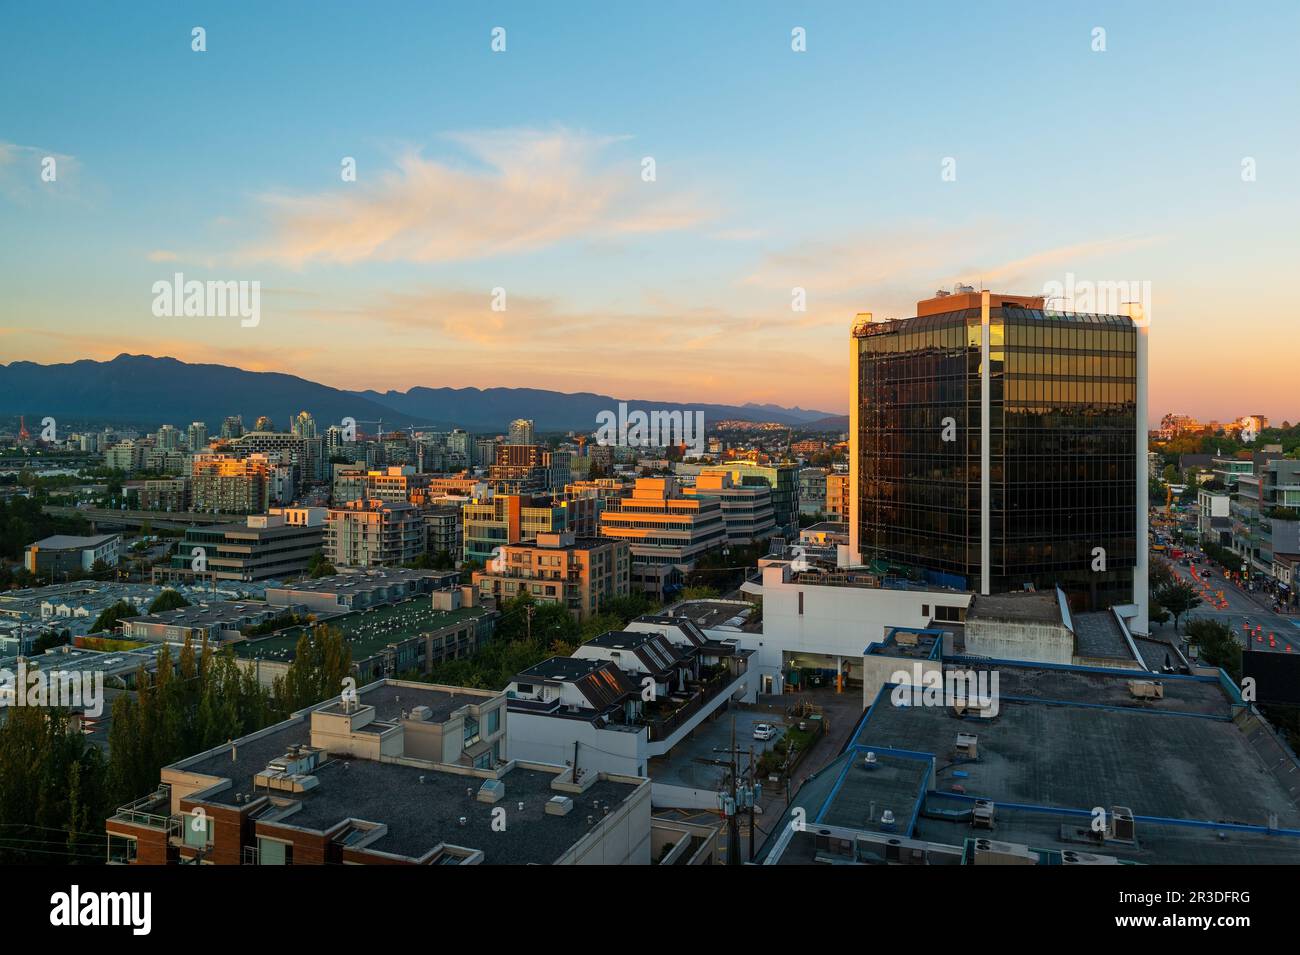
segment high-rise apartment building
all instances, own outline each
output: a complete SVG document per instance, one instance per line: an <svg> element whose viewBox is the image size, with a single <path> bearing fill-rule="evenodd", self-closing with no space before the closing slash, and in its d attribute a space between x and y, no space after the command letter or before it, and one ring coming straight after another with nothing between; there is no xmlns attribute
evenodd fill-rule
<svg viewBox="0 0 1300 955"><path fill-rule="evenodd" d="M252 454L245 457L216 453L194 454L190 486L191 506L196 512L245 514L265 511L272 501L272 472L275 466L264 454Z"/></svg>
<svg viewBox="0 0 1300 955"><path fill-rule="evenodd" d="M195 421L189 427L187 433L187 440L188 450L192 452L199 452L206 451L208 446L208 430L205 422Z"/></svg>
<svg viewBox="0 0 1300 955"><path fill-rule="evenodd" d="M923 572L930 581L983 594L1060 586L1078 607L1135 606L1133 629L1147 632L1146 328L1138 305L1130 316L1063 313L1044 309L1044 299L965 290L919 302L914 318L877 322L860 315L851 335L850 463L853 492L849 551L880 572L909 569Z"/></svg>
<svg viewBox="0 0 1300 955"><path fill-rule="evenodd" d="M534 421L530 419L516 419L510 423L507 443L514 445L534 445Z"/></svg>

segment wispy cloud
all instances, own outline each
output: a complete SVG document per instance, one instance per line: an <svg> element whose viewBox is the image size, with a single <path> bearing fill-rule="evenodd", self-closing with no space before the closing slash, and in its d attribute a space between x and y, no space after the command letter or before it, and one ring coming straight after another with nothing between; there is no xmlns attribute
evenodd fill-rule
<svg viewBox="0 0 1300 955"><path fill-rule="evenodd" d="M80 181L80 164L74 156L40 147L0 142L0 195L16 204L29 205L42 197L77 198Z"/></svg>
<svg viewBox="0 0 1300 955"><path fill-rule="evenodd" d="M708 202L656 182L642 182L638 160L610 155L620 138L569 131L508 130L448 135L474 162L458 166L411 151L399 156L394 167L370 177L361 169L356 183L340 183L336 189L303 195L270 192L259 197L269 221L270 235L240 251L241 260L280 262L295 267L316 262L349 264L375 260L426 263L461 261L537 250L568 240L682 229L704 221L712 215Z"/></svg>

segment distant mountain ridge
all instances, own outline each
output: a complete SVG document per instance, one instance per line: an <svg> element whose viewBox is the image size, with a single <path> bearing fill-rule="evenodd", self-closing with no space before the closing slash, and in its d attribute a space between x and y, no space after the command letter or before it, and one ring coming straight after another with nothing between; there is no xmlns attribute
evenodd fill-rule
<svg viewBox="0 0 1300 955"><path fill-rule="evenodd" d="M20 361L0 366L0 415L26 415L29 431L44 417L154 427L167 422L183 428L192 421L204 421L214 433L227 415L240 414L247 428L261 415L268 415L279 428L287 427L291 416L304 409L312 414L321 430L350 416L366 431L382 419L385 429L410 427L463 428L473 432L503 432L513 418L532 418L538 431L590 431L596 427L596 414L626 401L629 409L703 411L707 427L721 420L770 421L798 427L839 417L820 411L769 405L694 404L618 398L590 393L571 394L532 388L456 388L416 386L404 392L346 391L285 373L249 371L224 365L187 363L173 358L123 354L107 362L88 360L49 365Z"/></svg>

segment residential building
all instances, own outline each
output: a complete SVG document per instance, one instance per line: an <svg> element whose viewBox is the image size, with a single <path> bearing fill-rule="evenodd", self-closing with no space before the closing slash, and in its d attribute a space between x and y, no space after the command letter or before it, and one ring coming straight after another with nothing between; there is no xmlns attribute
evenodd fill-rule
<svg viewBox="0 0 1300 955"><path fill-rule="evenodd" d="M595 771L649 775L651 761L665 756L713 715L747 694L747 666L751 651L707 640L699 631L689 634L677 627L609 632L583 644L571 657L553 657L518 674L507 687L511 752L515 757L578 767L579 775Z"/></svg>
<svg viewBox="0 0 1300 955"><path fill-rule="evenodd" d="M493 558L499 547L536 539L539 534L569 531L569 510L565 504L545 494L490 494L485 497L476 497L462 507L464 559L485 562Z"/></svg>
<svg viewBox="0 0 1300 955"><path fill-rule="evenodd" d="M186 444L189 451L195 453L206 451L208 447L208 430L205 422L195 421L188 427Z"/></svg>
<svg viewBox="0 0 1300 955"><path fill-rule="evenodd" d="M1044 299L962 289L917 303L917 317L879 322L861 314L851 334L850 474L855 508L850 526L852 555L882 574L910 567L947 586L983 593L1061 586L1078 608L1128 607L1137 632L1147 632L1146 326L1128 316L1062 313L1044 309Z"/></svg>
<svg viewBox="0 0 1300 955"><path fill-rule="evenodd" d="M122 808L106 822L109 862L159 865L201 861L212 864L308 865L343 864L650 864L651 841L650 783L644 778L595 771L585 772L520 759L507 747L510 716L500 693L385 679L360 690L355 701L335 697L274 726L164 767L158 791ZM502 837L494 821L508 805L509 837Z"/></svg>
<svg viewBox="0 0 1300 955"><path fill-rule="evenodd" d="M241 457L223 453L194 454L191 478L191 506L197 512L246 514L266 511L272 500L272 472L277 468L266 455L256 454Z"/></svg>
<svg viewBox="0 0 1300 955"><path fill-rule="evenodd" d="M188 638L196 649L200 648L205 640L215 649L222 644L243 639L243 630L273 619L287 610L302 610L300 607L283 608L271 606L262 601L210 601L172 610L126 618L121 623L122 639L158 643L183 644Z"/></svg>
<svg viewBox="0 0 1300 955"><path fill-rule="evenodd" d="M1230 516L1231 496L1227 491L1207 489L1203 487L1198 489L1198 531L1200 539L1221 546L1231 546L1232 534L1232 524Z"/></svg>
<svg viewBox="0 0 1300 955"><path fill-rule="evenodd" d="M449 660L474 656L491 639L499 613L477 604L477 593L470 587L453 587L410 597L398 603L368 606L366 610L328 617L329 626L341 634L351 653L352 671L359 682L410 674L429 674L435 666ZM276 679L286 677L305 627L292 627L273 634L245 640L234 647L238 665L255 676L261 684L272 688ZM323 593L304 592L313 606L326 606L331 595L328 590ZM336 598L344 597L348 588L342 585L334 588Z"/></svg>
<svg viewBox="0 0 1300 955"><path fill-rule="evenodd" d="M141 510L169 512L179 513L189 511L191 506L190 491L190 477L185 476L169 479L153 479L124 482L123 488L126 495L135 497L134 506Z"/></svg>
<svg viewBox="0 0 1300 955"><path fill-rule="evenodd" d="M800 515L815 516L824 514L824 506L827 496L828 472L826 468L804 467L798 471L800 507Z"/></svg>
<svg viewBox="0 0 1300 955"><path fill-rule="evenodd" d="M497 557L488 560L486 568L472 574L473 585L485 597L491 596L502 602L527 592L537 603L557 603L565 607L581 622L595 616L611 599L628 596L630 587L631 559L628 545L623 541L592 537L580 538L566 531L557 533L540 533L533 542L502 545Z"/></svg>
<svg viewBox="0 0 1300 955"><path fill-rule="evenodd" d="M452 589L459 586L459 574L455 571L444 572L398 568L386 568L382 570L352 571L266 589L266 602L273 606L285 607L299 605L306 607L309 612L330 615L366 610L432 594L436 590Z"/></svg>
<svg viewBox="0 0 1300 955"><path fill-rule="evenodd" d="M512 445L535 445L534 421L530 419L516 419L509 424L507 444Z"/></svg>
<svg viewBox="0 0 1300 955"><path fill-rule="evenodd" d="M400 564L417 559L426 550L426 532L420 509L410 503L363 499L331 506L326 519L324 548L326 558L336 566L368 567Z"/></svg>
<svg viewBox="0 0 1300 955"><path fill-rule="evenodd" d="M826 482L825 515L828 520L848 522L850 518L849 508L852 497L850 489L850 476L845 473L834 472L827 475Z"/></svg>

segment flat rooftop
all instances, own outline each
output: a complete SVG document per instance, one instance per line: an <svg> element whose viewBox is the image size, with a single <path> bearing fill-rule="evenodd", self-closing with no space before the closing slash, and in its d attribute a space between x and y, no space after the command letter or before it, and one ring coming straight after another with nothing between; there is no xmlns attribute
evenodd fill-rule
<svg viewBox="0 0 1300 955"><path fill-rule="evenodd" d="M331 594L335 595L344 594L367 593L388 588L398 583L423 580L437 581L449 577L459 577L458 571L421 571L402 568L389 568L376 572L336 574L298 583L287 584L274 589L296 593Z"/></svg>
<svg viewBox="0 0 1300 955"><path fill-rule="evenodd" d="M78 549L94 548L112 539L120 537L117 533L93 536L55 535L39 540L27 546L45 550Z"/></svg>
<svg viewBox="0 0 1300 955"><path fill-rule="evenodd" d="M280 608L272 607L261 601L211 601L153 614L144 614L127 618L131 622L183 627L198 627L220 622L234 623L250 617L281 612Z"/></svg>
<svg viewBox="0 0 1300 955"><path fill-rule="evenodd" d="M455 610L439 610L432 607L428 597L424 596L398 603L326 618L322 622L341 631L351 645L354 662L367 659L388 646L427 633L435 632L485 614L487 610L481 607L462 608ZM240 641L232 645L237 655L246 658L281 659L292 660L299 639L308 629L303 627L294 627L269 637Z"/></svg>
<svg viewBox="0 0 1300 955"><path fill-rule="evenodd" d="M474 798L485 779L418 766L405 766L343 756L325 760L314 772L320 785L302 794L275 793L301 803L299 810L281 820L285 825L324 831L350 818L387 825L388 832L367 846L373 850L420 858L441 844L481 850L486 864L550 864L591 831L604 816L606 805L618 805L630 797L640 784L601 779L579 794L562 793L551 786L561 767L552 770L515 767L501 777L506 797L497 805L508 809L508 833L492 831L492 805ZM253 792L253 777L292 745L310 743L310 715L306 712L261 734L236 741L233 760L230 747L172 764L175 769L232 780L232 785L204 798L218 805L234 805L235 795ZM383 683L359 690L360 703L375 706L377 719L387 722L399 721L402 710L425 704L438 711L484 698L465 695L451 701L446 690L407 684ZM566 816L546 815L545 803L556 794L570 795L575 804Z"/></svg>
<svg viewBox="0 0 1300 955"><path fill-rule="evenodd" d="M1260 725L1239 726L1232 702L1216 679L1079 668L1001 665L987 670L998 673L999 710L995 719L960 719L946 706L894 706L886 689L866 714L841 757L802 788L793 805L803 805L810 823L897 834L960 848L968 838L987 838L1048 851L1081 850L1145 864L1300 863L1300 766ZM1098 842L1088 833L1093 809L1126 806L1135 814L1136 843ZM961 814L976 798L996 803L995 829L974 828ZM1134 678L1162 683L1164 699L1135 699L1128 690ZM977 759L959 756L955 746L958 733L977 737ZM896 828L886 828L879 821L885 808L895 814ZM876 753L876 768L866 766L866 753Z"/></svg>
<svg viewBox="0 0 1300 955"><path fill-rule="evenodd" d="M1056 591L1044 592L1017 592L997 594L978 595L973 598L967 611L966 622L979 621L1000 621L1016 623L1062 623L1062 617Z"/></svg>

